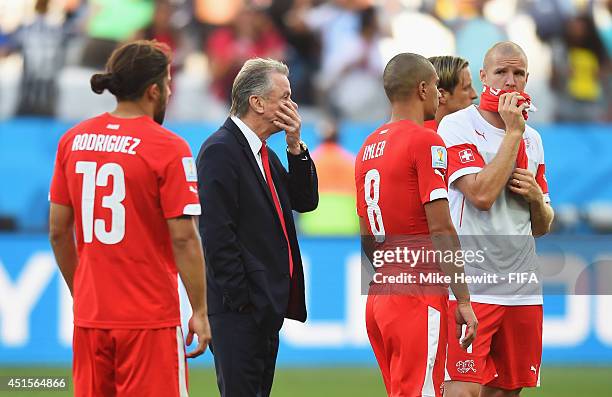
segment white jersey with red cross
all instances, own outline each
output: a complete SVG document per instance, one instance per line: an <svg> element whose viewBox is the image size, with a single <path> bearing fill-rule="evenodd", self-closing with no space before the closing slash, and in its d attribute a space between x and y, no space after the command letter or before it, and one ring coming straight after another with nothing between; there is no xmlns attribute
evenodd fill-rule
<svg viewBox="0 0 612 397"><path fill-rule="evenodd" d="M494 159L505 135L505 131L494 127L482 117L474 105L443 118L439 126L438 131L448 149L448 167L449 203L453 222L461 239L463 249L484 250L486 260L481 264L466 263L465 273L471 275L484 275L491 273L498 275L497 283L487 281L469 284L474 302L508 305L529 305L542 303L541 288L541 278L538 271L534 240L532 236L529 205L524 198L504 188L489 211L481 211L469 202L453 182L466 175L478 173ZM527 169L536 175L536 179L544 194L546 203L550 202L546 180L543 144L539 133L527 125L523 136L527 158ZM528 274L530 282L518 274L522 273ZM534 274L539 278L536 284L530 274Z"/></svg>

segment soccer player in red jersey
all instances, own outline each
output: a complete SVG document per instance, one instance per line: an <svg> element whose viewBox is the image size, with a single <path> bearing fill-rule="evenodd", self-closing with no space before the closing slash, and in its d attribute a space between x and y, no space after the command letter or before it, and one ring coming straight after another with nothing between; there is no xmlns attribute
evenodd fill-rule
<svg viewBox="0 0 612 397"><path fill-rule="evenodd" d="M183 139L161 126L170 93L170 57L168 48L156 42L138 41L122 46L113 53L107 63L106 73L94 75L91 80L92 90L100 95L107 88L117 99L116 110L84 121L72 128L60 139L50 193L50 240L57 262L74 300L73 374L75 396L187 396L186 357L196 357L204 352L211 336L207 313L203 254L194 216L200 214L195 163L187 143ZM186 355L180 323L177 271L184 283L193 312L189 324L188 345L197 334L198 347Z"/></svg>
<svg viewBox="0 0 612 397"><path fill-rule="evenodd" d="M543 143L539 133L526 123L530 97L524 92L528 79L527 58L520 46L511 42L499 42L486 53L480 76L484 86L479 107L471 106L446 116L439 125L438 132L448 147L448 170L449 200L453 222L464 246L471 245L474 249L487 250L487 257L482 265L466 264L466 272L476 277L487 274L505 278L507 282L493 283L470 283L474 311L480 320L479 339L465 352L455 341L449 341L448 351L446 397L511 397L520 395L522 388L539 386L543 330L542 287L539 282L512 282L511 274L533 275L540 280L534 238L548 233L554 216L546 181ZM454 307L455 302L451 300L450 307Z"/></svg>
<svg viewBox="0 0 612 397"><path fill-rule="evenodd" d="M420 55L405 53L393 57L386 66L383 77L385 91L391 102L392 111L391 120L369 135L357 156L355 170L357 194L357 211L359 216L364 251L372 262L373 246L378 250L401 248L396 243L400 241L420 241L424 235L438 251L458 252L460 246L450 217L444 175L446 171L446 149L442 140L437 134L423 126L424 120L435 117L438 104L437 74L431 63ZM407 285L393 285L377 278L378 273L393 272L393 263L379 267L370 288L366 308L366 324L369 338L381 370L388 396L442 396L447 339L446 324L448 295L446 286L433 290L419 281L414 289ZM469 293L465 284L451 281L450 285L455 294L461 296L456 310L457 338L461 333L461 324L467 324L467 331L461 343L467 349L476 335L477 321L471 308ZM446 259L434 265L453 277L464 272L451 260ZM416 263L413 276L426 267L424 263Z"/></svg>
<svg viewBox="0 0 612 397"><path fill-rule="evenodd" d="M435 68L439 78L438 88L440 92L439 105L434 119L425 121L424 126L436 131L441 120L447 115L470 106L477 97L476 93L472 85L472 80L468 61L460 57L454 56L437 56L428 58Z"/></svg>

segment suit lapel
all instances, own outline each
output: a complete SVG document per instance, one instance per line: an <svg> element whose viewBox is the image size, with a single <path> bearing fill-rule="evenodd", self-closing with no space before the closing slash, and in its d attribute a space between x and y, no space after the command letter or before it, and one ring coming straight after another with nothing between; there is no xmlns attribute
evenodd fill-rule
<svg viewBox="0 0 612 397"><path fill-rule="evenodd" d="M228 130L232 132L240 144L242 145L243 153L258 181L258 183L262 189L265 196L275 215L276 215L276 211L271 193L267 183L264 178L255 158L250 146L244 135L233 121L228 117L224 125ZM276 181L277 178L273 175L273 179L275 186L277 186ZM277 215L275 217L280 228L281 225ZM271 173L275 173L271 165Z"/></svg>

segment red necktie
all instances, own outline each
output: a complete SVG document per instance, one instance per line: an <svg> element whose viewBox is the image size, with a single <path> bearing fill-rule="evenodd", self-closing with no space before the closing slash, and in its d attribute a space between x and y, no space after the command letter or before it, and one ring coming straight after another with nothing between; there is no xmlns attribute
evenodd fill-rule
<svg viewBox="0 0 612 397"><path fill-rule="evenodd" d="M292 277L293 269L293 265L292 254L284 218L278 197L274 186L270 169L267 145L265 141L264 141L260 152L267 183L269 189L272 196L275 208L280 221L287 244L288 249L289 261L289 266L290 274Z"/></svg>

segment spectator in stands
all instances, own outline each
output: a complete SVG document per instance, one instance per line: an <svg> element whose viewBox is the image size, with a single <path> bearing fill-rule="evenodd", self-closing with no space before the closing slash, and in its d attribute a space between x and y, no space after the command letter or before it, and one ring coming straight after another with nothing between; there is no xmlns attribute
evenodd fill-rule
<svg viewBox="0 0 612 397"><path fill-rule="evenodd" d="M499 26L486 19L484 15L484 7L489 0L457 0L457 7L459 18L451 24L456 37L456 54L463 57L470 62L470 71L473 76L479 76L480 66L483 62L483 56L492 45L496 43L507 39L507 35L504 27ZM477 92L482 91L482 84L479 79L475 79L473 83Z"/></svg>
<svg viewBox="0 0 612 397"><path fill-rule="evenodd" d="M50 0L36 0L35 7L36 17L32 22L22 26L12 35L11 50L20 50L23 57L23 68L19 94L19 103L17 109L17 115L37 115L54 116L55 110L56 98L58 94L56 77L64 62L64 46L67 36L64 26L48 17L49 4Z"/></svg>
<svg viewBox="0 0 612 397"><path fill-rule="evenodd" d="M325 118L319 127L319 132L322 142L312 153L312 157L317 165L317 170L319 194L319 204L316 211L300 214L299 224L301 232L306 235L324 236L355 235L359 233L359 225L355 210L354 155L343 148L339 142L339 131L337 119Z"/></svg>
<svg viewBox="0 0 612 397"><path fill-rule="evenodd" d="M146 27L142 33L142 36L147 40L155 40L165 44L172 50L173 58L175 57L176 53L180 46L180 33L176 27L172 23L172 18L175 10L172 4L169 0L157 0L155 9L151 23Z"/></svg>
<svg viewBox="0 0 612 397"><path fill-rule="evenodd" d="M331 106L331 110L337 112L340 116L354 120L368 120L379 119L387 116L389 110L384 92L380 85L384 66L380 49L380 36L376 8L368 7L358 12L359 18L359 35L352 41L347 41L338 55L338 61L335 75L328 76L331 85L327 92L327 103ZM359 95L354 94L359 91Z"/></svg>
<svg viewBox="0 0 612 397"><path fill-rule="evenodd" d="M292 98L296 103L314 105L315 99L314 78L320 66L320 58L321 47L318 35L308 29L302 24L291 24L295 20L295 16L312 7L312 0L273 0L268 12L280 32L287 41L286 63L291 71L289 78L292 89Z"/></svg>
<svg viewBox="0 0 612 397"><path fill-rule="evenodd" d="M172 20L175 12L175 6L168 0L157 0L154 14L151 23L141 32L136 36L146 40L154 40L158 42L166 44L171 50L172 54L172 67L171 69L172 77L174 77L176 72L181 68L186 54L183 51L181 39L182 39L179 29L174 25Z"/></svg>
<svg viewBox="0 0 612 397"><path fill-rule="evenodd" d="M270 58L281 61L285 60L286 42L276 29L271 19L264 11L253 6L244 6L230 26L218 28L210 36L207 43L206 50L208 56L212 78L212 90L218 99L226 102L229 100L233 81L244 62L253 57Z"/></svg>
<svg viewBox="0 0 612 397"><path fill-rule="evenodd" d="M359 37L359 16L357 10L350 6L351 0L338 0L326 2L313 7L310 0L305 1L297 1L292 11L288 15L286 21L289 27L295 31L308 32L315 34L320 38L321 46L321 66L316 78L318 102L327 107L329 103L325 103L326 96L339 73L344 62L344 46L348 43L355 43Z"/></svg>
<svg viewBox="0 0 612 397"><path fill-rule="evenodd" d="M605 107L603 100L603 86L607 78L606 74L609 66L609 58L604 45L596 29L592 16L583 14L569 18L565 25L564 37L562 42L553 47L553 72L551 78L551 84L557 95L556 120L562 122L590 122L597 121L602 119Z"/></svg>
<svg viewBox="0 0 612 397"><path fill-rule="evenodd" d="M86 29L87 39L81 61L82 65L96 69L103 69L106 61L114 49L122 42L135 38L138 32L150 24L154 15L155 2L151 0L88 0L89 18Z"/></svg>

